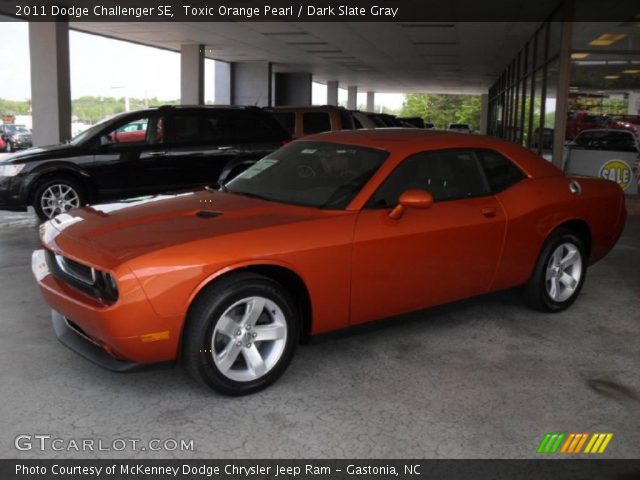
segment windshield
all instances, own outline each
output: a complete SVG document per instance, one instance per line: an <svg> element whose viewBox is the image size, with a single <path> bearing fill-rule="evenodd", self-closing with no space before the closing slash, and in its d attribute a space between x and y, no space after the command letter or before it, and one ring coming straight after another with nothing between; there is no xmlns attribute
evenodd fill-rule
<svg viewBox="0 0 640 480"><path fill-rule="evenodd" d="M21 134L30 133L30 132L25 126L21 125L6 125L6 127L7 133L14 134L18 133Z"/></svg>
<svg viewBox="0 0 640 480"><path fill-rule="evenodd" d="M230 192L284 203L330 209L342 209L346 207L386 159L389 154L385 151L371 148L323 142L293 142L259 161L227 184L225 188Z"/></svg>

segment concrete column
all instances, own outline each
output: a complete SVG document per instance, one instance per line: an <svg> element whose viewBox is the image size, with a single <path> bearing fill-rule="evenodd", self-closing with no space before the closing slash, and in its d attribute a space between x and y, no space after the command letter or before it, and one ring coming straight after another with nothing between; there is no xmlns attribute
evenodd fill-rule
<svg viewBox="0 0 640 480"><path fill-rule="evenodd" d="M275 75L275 82L274 105L278 105L282 106L286 105L291 106L307 106L311 105L312 99L312 73L289 73L277 72Z"/></svg>
<svg viewBox="0 0 640 480"><path fill-rule="evenodd" d="M489 109L488 94L482 94L481 97L480 125L479 128L481 135L486 135L488 130L488 121Z"/></svg>
<svg viewBox="0 0 640 480"><path fill-rule="evenodd" d="M348 94L347 101L347 108L350 110L356 110L357 108L357 86L348 86L348 91L347 89Z"/></svg>
<svg viewBox="0 0 640 480"><path fill-rule="evenodd" d="M220 61L215 61L215 74L214 97L214 104L219 105L229 105L232 103L231 98L231 63Z"/></svg>
<svg viewBox="0 0 640 480"><path fill-rule="evenodd" d="M182 45L180 54L181 82L181 105L200 105L204 104L204 45Z"/></svg>
<svg viewBox="0 0 640 480"><path fill-rule="evenodd" d="M338 105L338 89L339 81L327 81L326 85L327 87L327 99L326 104L336 106Z"/></svg>
<svg viewBox="0 0 640 480"><path fill-rule="evenodd" d="M67 22L29 22L29 32L33 133L33 146L40 146L59 143L71 138L71 104L69 50L69 28Z"/></svg>
<svg viewBox="0 0 640 480"><path fill-rule="evenodd" d="M552 163L562 169L564 160L566 120L568 108L568 100L571 70L571 50L573 27L572 21L574 6L573 1L569 0L564 2L562 14L563 18L559 59L559 68L557 88L557 96L555 116L553 150Z"/></svg>
<svg viewBox="0 0 640 480"><path fill-rule="evenodd" d="M640 115L640 92L629 92L628 101L628 115Z"/></svg>
<svg viewBox="0 0 640 480"><path fill-rule="evenodd" d="M374 112L375 108L375 92L373 91L367 91L366 102L366 111L370 112Z"/></svg>
<svg viewBox="0 0 640 480"><path fill-rule="evenodd" d="M231 64L231 103L234 105L250 105L263 107L272 105L271 88L272 64L268 62L242 62Z"/></svg>

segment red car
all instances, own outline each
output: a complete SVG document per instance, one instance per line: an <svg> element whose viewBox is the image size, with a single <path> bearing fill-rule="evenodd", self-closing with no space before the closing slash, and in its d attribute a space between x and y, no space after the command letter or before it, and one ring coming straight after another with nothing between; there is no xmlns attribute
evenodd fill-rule
<svg viewBox="0 0 640 480"><path fill-rule="evenodd" d="M583 285L588 265L603 257L620 237L626 215L623 193L615 183L600 179L572 178L538 156L514 144L487 137L412 129L329 132L293 142L264 158L219 190L207 189L114 204L85 207L58 216L41 227L42 249L33 253L33 269L45 299L53 309L53 326L61 341L85 357L105 367L121 371L152 363L181 360L193 376L222 393L235 395L253 392L275 381L290 363L296 344L310 336L506 288L522 286L526 303L543 312L559 312L573 303Z"/></svg>

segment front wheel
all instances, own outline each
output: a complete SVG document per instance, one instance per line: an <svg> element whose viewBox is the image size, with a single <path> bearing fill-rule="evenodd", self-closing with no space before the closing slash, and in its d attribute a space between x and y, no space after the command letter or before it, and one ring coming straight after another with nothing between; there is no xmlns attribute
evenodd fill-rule
<svg viewBox="0 0 640 480"><path fill-rule="evenodd" d="M187 369L192 376L220 393L228 395L241 395L253 393L267 387L283 374L292 358L299 334L299 323L294 305L287 292L277 283L266 277L241 272L223 279L202 292L190 310L185 328L182 356Z"/></svg>
<svg viewBox="0 0 640 480"><path fill-rule="evenodd" d="M86 205L86 197L82 186L74 180L67 178L53 178L38 185L34 194L33 201L33 206L38 217L44 221L50 219L59 214L64 213L74 208Z"/></svg>
<svg viewBox="0 0 640 480"><path fill-rule="evenodd" d="M576 299L584 283L587 267L584 243L574 234L570 230L560 229L550 236L544 246L531 278L525 289L525 299L530 306L538 310L546 312L559 312L569 307Z"/></svg>

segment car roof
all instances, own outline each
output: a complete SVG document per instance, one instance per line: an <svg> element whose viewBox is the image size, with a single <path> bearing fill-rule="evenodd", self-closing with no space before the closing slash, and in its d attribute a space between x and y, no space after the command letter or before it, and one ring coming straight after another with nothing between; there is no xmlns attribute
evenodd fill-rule
<svg viewBox="0 0 640 480"><path fill-rule="evenodd" d="M310 135L298 139L293 143L311 141L332 142L374 148L388 151L400 158L426 151L446 149L488 149L496 151L506 156L516 163L529 175L538 177L549 176L555 176L563 173L549 162L527 149L513 142L487 136L461 133L443 130L431 130L412 128L390 128L333 131Z"/></svg>

